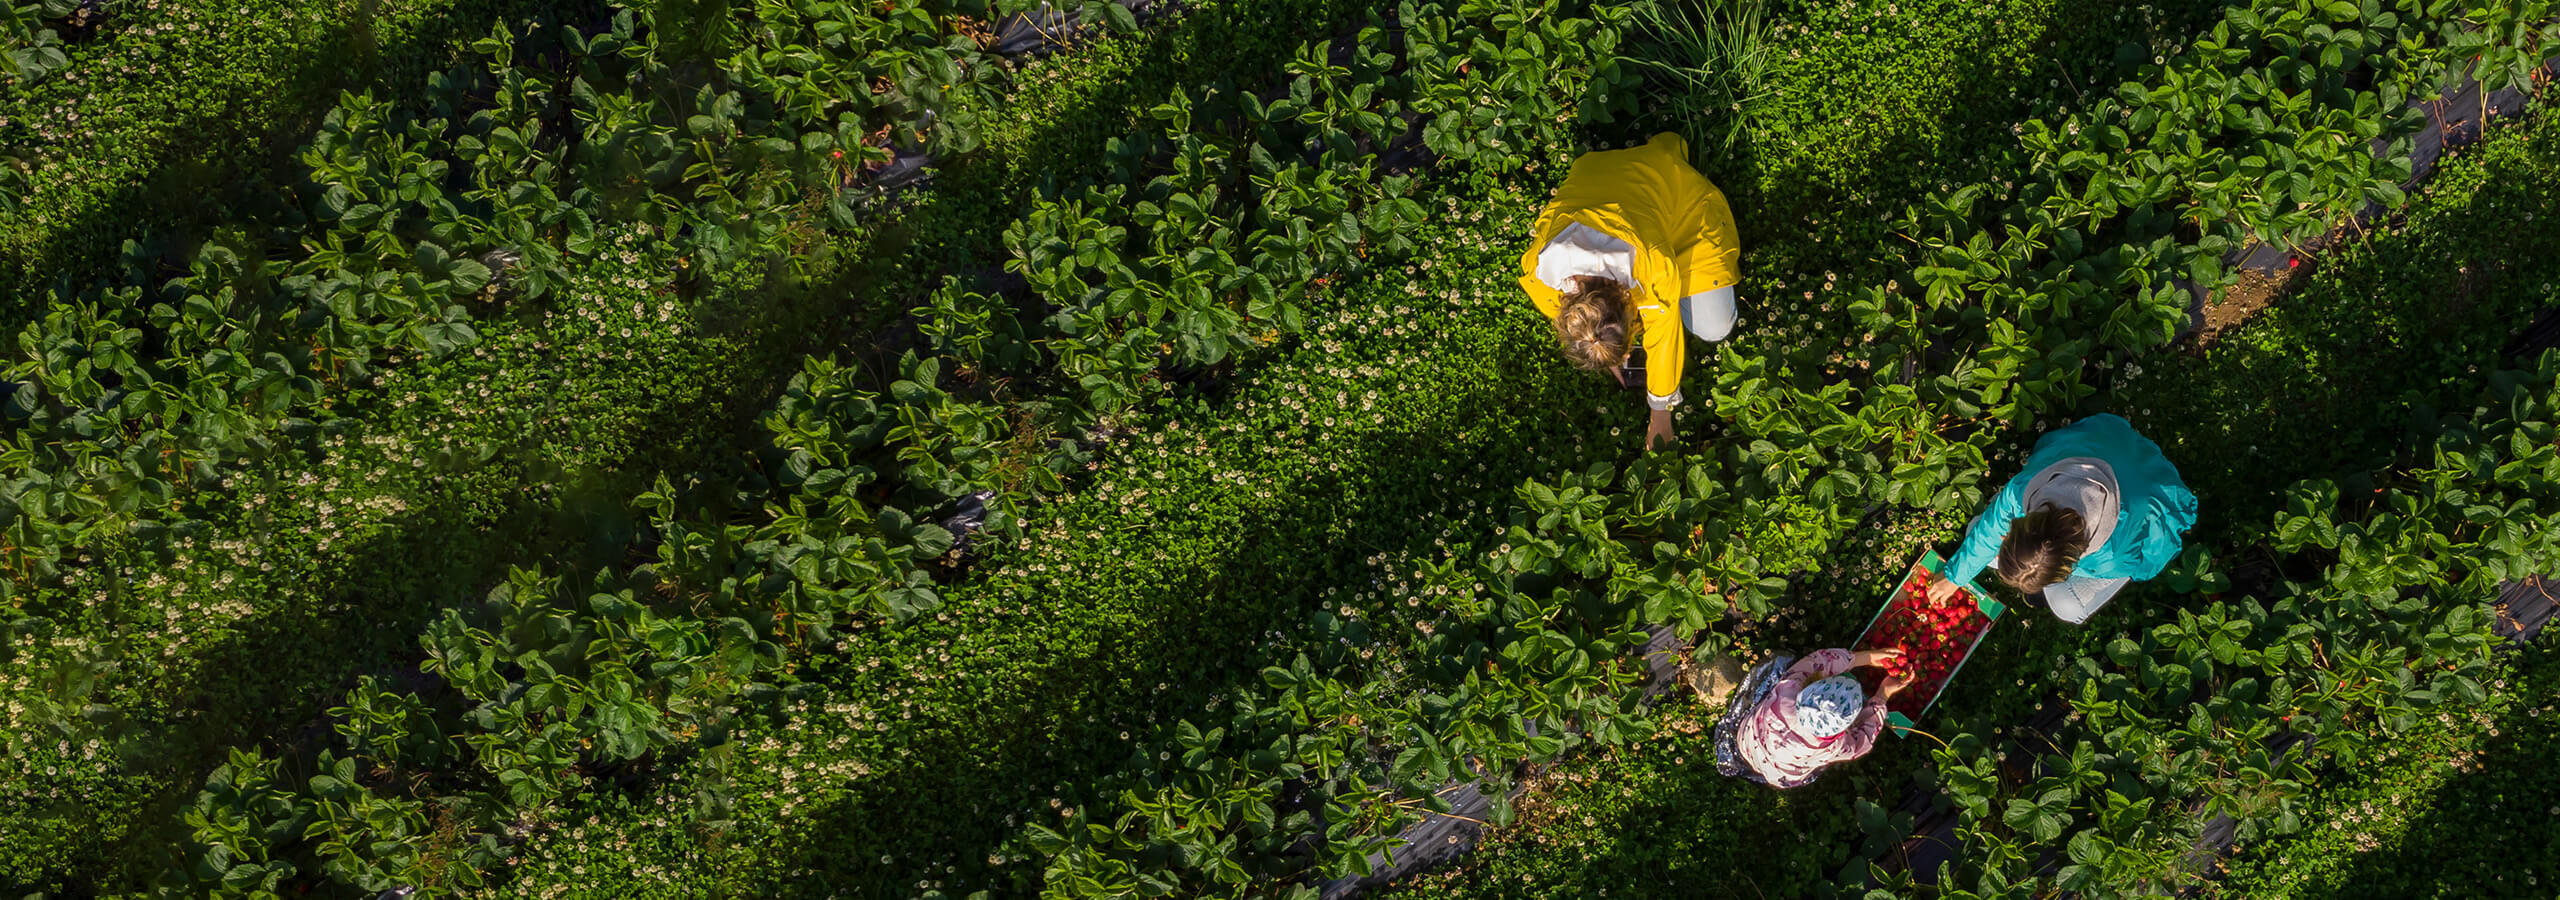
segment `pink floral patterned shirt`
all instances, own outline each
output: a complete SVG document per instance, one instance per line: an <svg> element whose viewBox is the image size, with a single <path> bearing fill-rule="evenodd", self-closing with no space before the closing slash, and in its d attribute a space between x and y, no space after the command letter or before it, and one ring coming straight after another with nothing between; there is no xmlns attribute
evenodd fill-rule
<svg viewBox="0 0 2560 900"><path fill-rule="evenodd" d="M1831 763L1860 757L1872 748L1886 717L1886 700L1871 693L1848 732L1828 738L1812 738L1795 730L1794 713L1800 691L1814 682L1848 671L1852 666L1852 653L1842 649L1824 649L1809 654L1792 665L1771 690L1767 698L1737 730L1735 738L1737 754L1774 787L1791 788L1810 782L1819 769Z"/></svg>

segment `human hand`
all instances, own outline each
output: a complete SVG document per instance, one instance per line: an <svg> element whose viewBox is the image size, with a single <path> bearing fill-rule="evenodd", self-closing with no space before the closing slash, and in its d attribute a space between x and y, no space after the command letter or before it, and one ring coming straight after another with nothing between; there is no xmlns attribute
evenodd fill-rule
<svg viewBox="0 0 2560 900"><path fill-rule="evenodd" d="M1873 666L1897 660L1905 656L1905 651L1898 647L1889 647L1859 652L1852 665Z"/></svg>
<svg viewBox="0 0 2560 900"><path fill-rule="evenodd" d="M1959 592L1959 588L1949 579L1942 577L1935 577L1929 580L1925 589L1928 599L1935 603L1945 603L1951 600Z"/></svg>
<svg viewBox="0 0 2560 900"><path fill-rule="evenodd" d="M1882 682L1879 689L1880 696L1891 697L1908 687L1912 682L1912 677L1908 672L1891 676Z"/></svg>
<svg viewBox="0 0 2560 900"><path fill-rule="evenodd" d="M1646 450L1661 450L1670 449L1676 441L1672 425L1672 418L1669 410L1653 410L1650 415L1646 438Z"/></svg>

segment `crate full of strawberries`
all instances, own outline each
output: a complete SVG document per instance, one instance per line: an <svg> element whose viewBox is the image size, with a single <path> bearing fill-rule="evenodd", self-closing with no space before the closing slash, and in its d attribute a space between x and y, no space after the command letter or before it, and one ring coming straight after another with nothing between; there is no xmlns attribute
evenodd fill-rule
<svg viewBox="0 0 2560 900"><path fill-rule="evenodd" d="M1888 720L1898 736L1915 725L2005 611L2004 605L1987 597L1974 583L1966 582L1943 604L1931 601L1926 593L1930 582L1941 577L1944 561L1935 551L1925 549L1911 565L1851 649L1856 650L1899 648L1905 652L1901 659L1883 665L1884 674L1871 678L1870 690L1891 674L1909 674L1912 683L1888 703Z"/></svg>

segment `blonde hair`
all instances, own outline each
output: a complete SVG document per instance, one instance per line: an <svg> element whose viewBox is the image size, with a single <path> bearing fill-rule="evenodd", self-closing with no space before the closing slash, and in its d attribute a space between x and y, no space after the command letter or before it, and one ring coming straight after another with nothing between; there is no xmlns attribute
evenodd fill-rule
<svg viewBox="0 0 2560 900"><path fill-rule="evenodd" d="M1999 571L2003 580L2022 593L2032 593L2068 578L2087 547L2087 533L2083 518L2076 510L2041 502L2035 509L2015 518L1998 554Z"/></svg>
<svg viewBox="0 0 2560 900"><path fill-rule="evenodd" d="M1595 372L1605 372L1624 365L1631 350L1627 292L1623 285L1612 279L1586 277L1577 279L1575 289L1562 294L1558 311L1553 323L1560 347L1569 361L1580 368Z"/></svg>

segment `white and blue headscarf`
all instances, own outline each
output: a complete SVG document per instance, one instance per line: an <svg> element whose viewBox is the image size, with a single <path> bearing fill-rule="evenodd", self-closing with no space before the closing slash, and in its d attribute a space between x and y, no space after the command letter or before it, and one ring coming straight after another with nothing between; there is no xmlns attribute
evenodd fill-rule
<svg viewBox="0 0 2560 900"><path fill-rule="evenodd" d="M1823 739L1835 737L1849 730L1865 702L1864 688L1855 677L1843 674L1827 678L1807 686L1799 692L1793 721L1796 730L1810 738Z"/></svg>

